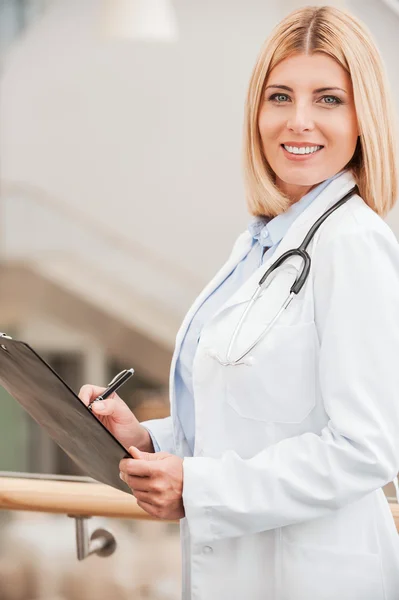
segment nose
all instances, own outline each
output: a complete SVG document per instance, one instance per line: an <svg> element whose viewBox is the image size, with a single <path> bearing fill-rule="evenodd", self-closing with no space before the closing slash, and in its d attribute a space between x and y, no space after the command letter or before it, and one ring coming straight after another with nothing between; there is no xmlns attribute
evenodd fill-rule
<svg viewBox="0 0 399 600"><path fill-rule="evenodd" d="M307 105L299 104L293 104L290 113L289 117L287 121L287 128L291 131L295 133L300 133L306 131L311 131L315 128L311 107Z"/></svg>

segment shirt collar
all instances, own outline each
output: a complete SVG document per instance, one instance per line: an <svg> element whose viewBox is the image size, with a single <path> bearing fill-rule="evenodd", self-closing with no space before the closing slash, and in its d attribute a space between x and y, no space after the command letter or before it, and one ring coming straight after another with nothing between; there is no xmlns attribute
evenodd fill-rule
<svg viewBox="0 0 399 600"><path fill-rule="evenodd" d="M273 218L264 216L253 217L248 226L248 229L254 240L258 241L262 246L269 247L273 246L279 243L291 225L295 220L329 184L332 181L342 174L345 171L341 171L328 179L322 182L305 195L298 201L291 205L285 212L280 214Z"/></svg>

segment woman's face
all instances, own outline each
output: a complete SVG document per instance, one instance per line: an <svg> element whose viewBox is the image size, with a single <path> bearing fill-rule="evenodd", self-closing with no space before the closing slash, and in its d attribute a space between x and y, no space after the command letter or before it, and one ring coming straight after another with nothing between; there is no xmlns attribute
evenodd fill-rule
<svg viewBox="0 0 399 600"><path fill-rule="evenodd" d="M314 186L334 175L344 168L353 156L359 134L350 76L335 60L323 53L316 53L312 55L296 54L284 60L271 70L265 85L264 95L261 103L258 122L264 154L276 177L276 185L294 201L298 200Z"/></svg>

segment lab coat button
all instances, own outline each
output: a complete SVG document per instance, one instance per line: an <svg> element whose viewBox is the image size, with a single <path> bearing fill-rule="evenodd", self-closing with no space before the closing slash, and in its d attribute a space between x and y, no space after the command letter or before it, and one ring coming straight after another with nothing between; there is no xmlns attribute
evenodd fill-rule
<svg viewBox="0 0 399 600"><path fill-rule="evenodd" d="M213 548L209 546L204 546L203 549L203 553L205 554L209 554L213 553Z"/></svg>

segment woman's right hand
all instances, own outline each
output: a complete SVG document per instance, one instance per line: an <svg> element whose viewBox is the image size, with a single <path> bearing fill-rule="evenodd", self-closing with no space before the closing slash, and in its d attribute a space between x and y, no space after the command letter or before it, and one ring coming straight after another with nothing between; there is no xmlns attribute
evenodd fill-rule
<svg viewBox="0 0 399 600"><path fill-rule="evenodd" d="M133 413L124 401L115 392L105 400L94 402L91 407L92 411L100 421L127 450L132 445L143 451L154 452L154 450L150 436L147 430L141 426L139 422ZM90 403L97 397L104 392L106 388L88 384L82 386L79 393L79 397L86 406Z"/></svg>

